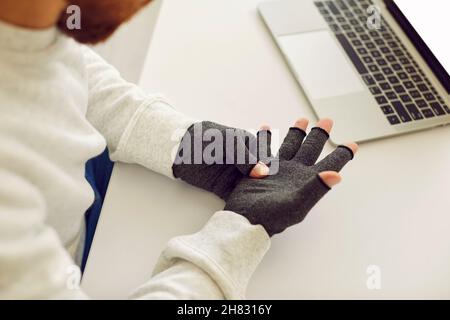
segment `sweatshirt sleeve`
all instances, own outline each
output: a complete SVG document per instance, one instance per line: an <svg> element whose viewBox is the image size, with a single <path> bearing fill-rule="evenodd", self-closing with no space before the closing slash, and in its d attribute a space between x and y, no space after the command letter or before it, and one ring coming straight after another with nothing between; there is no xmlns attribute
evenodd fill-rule
<svg viewBox="0 0 450 320"><path fill-rule="evenodd" d="M245 218L230 212L220 212L215 214L202 230L193 235L179 237L171 240L163 252L152 277L131 296L136 299L243 299L247 284L253 272L267 250L270 240L261 226L253 226ZM61 243L55 231L45 223L45 203L39 191L23 177L10 171L0 169L0 246L0 299L85 299L89 297L78 287L76 276L73 271L78 269Z"/></svg>
<svg viewBox="0 0 450 320"><path fill-rule="evenodd" d="M141 165L151 170L169 177L173 178L172 167L178 147L183 136L188 128L197 121L178 112L160 95L151 95L147 94L137 86L122 79L118 71L88 47L82 46L85 58L89 89L89 96L87 118L106 139L112 160Z"/></svg>
<svg viewBox="0 0 450 320"><path fill-rule="evenodd" d="M270 247L270 238L262 226L250 224L246 218L233 212L227 211L221 211L214 214L205 226L197 234L177 237L171 240L163 252L154 270L153 279L137 290L133 296L145 299L154 299L162 295L168 298L201 299L207 297L214 299L228 299L235 300L244 299L248 283L257 267ZM177 283L174 279L184 274L183 281ZM190 272L198 276L189 277ZM182 273L177 272L180 268L184 269ZM221 290L219 295L216 289Z"/></svg>
<svg viewBox="0 0 450 320"><path fill-rule="evenodd" d="M0 222L0 299L87 299L88 295L83 292L78 285L79 270L54 229L48 224L47 209L48 205L41 189L32 179L34 167L28 165L36 159L14 139L8 139L0 133ZM154 270L153 275L132 297L139 299L235 299L243 298L250 277L269 247L270 241L262 226L251 225L246 218L231 212L222 211L215 214L197 234L173 238L166 246Z"/></svg>

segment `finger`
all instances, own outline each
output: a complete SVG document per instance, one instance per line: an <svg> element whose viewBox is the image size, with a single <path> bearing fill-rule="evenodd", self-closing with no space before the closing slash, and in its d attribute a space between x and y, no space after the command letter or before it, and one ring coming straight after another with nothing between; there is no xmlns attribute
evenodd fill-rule
<svg viewBox="0 0 450 320"><path fill-rule="evenodd" d="M235 133L234 142L234 146L231 147L234 148L234 153L230 152L231 148L227 145L226 152L227 164L234 164L235 166L243 175L248 176L258 162L256 155L256 149L257 145L254 136L248 136L243 132L239 131ZM227 138L227 144L229 143Z"/></svg>
<svg viewBox="0 0 450 320"><path fill-rule="evenodd" d="M272 135L270 131L270 127L266 126L263 126L259 132L257 134L257 145L258 151L257 155L259 160L264 160L272 156L271 149L271 137Z"/></svg>
<svg viewBox="0 0 450 320"><path fill-rule="evenodd" d="M305 140L297 154L296 157L300 162L308 166L314 165L321 153L328 138L333 125L333 121L329 119L323 119L318 122L317 127L313 128L308 135Z"/></svg>
<svg viewBox="0 0 450 320"><path fill-rule="evenodd" d="M269 167L265 164L261 162L258 162L258 164L254 166L252 170L249 175L250 177L259 179L264 178L268 176L270 171Z"/></svg>
<svg viewBox="0 0 450 320"><path fill-rule="evenodd" d="M284 140L284 141L279 150L278 157L285 160L291 160L296 154L300 148L303 141L306 135L306 129L308 125L309 121L303 118L296 121L295 126L290 128L288 133Z"/></svg>
<svg viewBox="0 0 450 320"><path fill-rule="evenodd" d="M334 171L338 172L342 170L342 169L348 162L352 160L358 149L358 145L354 143L350 143L350 144L338 146L334 151L317 164L318 171Z"/></svg>
<svg viewBox="0 0 450 320"><path fill-rule="evenodd" d="M341 182L342 178L341 177L337 172L331 171L327 171L319 173L319 176L326 185L330 188L334 187L336 185Z"/></svg>

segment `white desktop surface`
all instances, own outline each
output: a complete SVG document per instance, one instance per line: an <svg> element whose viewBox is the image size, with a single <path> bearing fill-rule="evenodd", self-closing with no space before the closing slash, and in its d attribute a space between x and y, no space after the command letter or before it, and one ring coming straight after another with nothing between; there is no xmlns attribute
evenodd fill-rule
<svg viewBox="0 0 450 320"><path fill-rule="evenodd" d="M248 289L249 299L355 298L450 298L450 128L446 127L364 144L356 158L343 172L343 182L325 197L312 211L303 223L273 238L272 247L254 275ZM261 0L164 0L140 85L150 92L163 92L179 110L193 116L243 128L256 128L263 122L280 129L282 136L297 117L304 116L314 119L312 111L255 9ZM125 298L137 286L150 278L153 267L166 242L172 237L197 231L223 203L212 195L176 181L172 181L138 166L116 164L82 284L84 289L94 298ZM381 290L369 290L366 285L367 277L366 271L369 264L381 267ZM327 144L326 151L332 150L332 146Z"/></svg>

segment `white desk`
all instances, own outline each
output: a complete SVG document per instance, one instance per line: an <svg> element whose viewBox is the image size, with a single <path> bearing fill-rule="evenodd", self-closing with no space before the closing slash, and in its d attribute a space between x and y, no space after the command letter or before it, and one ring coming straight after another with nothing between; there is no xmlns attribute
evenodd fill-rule
<svg viewBox="0 0 450 320"><path fill-rule="evenodd" d="M357 158L343 173L344 181L317 206L303 223L274 238L271 249L255 274L248 290L248 298L450 298L450 128L442 128L362 145ZM179 110L194 116L244 128L256 128L265 121L284 132L298 116L314 117L308 104L259 17L256 8L258 0L165 0L140 84L147 90L164 92ZM171 181L139 167L118 164L115 169L91 253L83 284L86 291L96 298L125 298L130 291L148 278L162 248L170 237L197 231L214 211L222 208L223 204L213 196L178 182ZM370 264L381 267L381 290L368 290L366 269Z"/></svg>

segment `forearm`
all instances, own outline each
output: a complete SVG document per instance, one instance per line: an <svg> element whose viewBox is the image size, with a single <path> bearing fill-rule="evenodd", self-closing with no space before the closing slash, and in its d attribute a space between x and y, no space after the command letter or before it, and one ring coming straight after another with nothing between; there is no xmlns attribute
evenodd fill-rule
<svg viewBox="0 0 450 320"><path fill-rule="evenodd" d="M175 157L175 152L186 130L196 121L178 112L162 97L158 95L149 95L137 86L122 79L118 71L89 48L82 45L81 49L84 54L88 80L89 96L87 115L87 119L106 139L112 160L138 164L169 177L173 177L171 168Z"/></svg>

